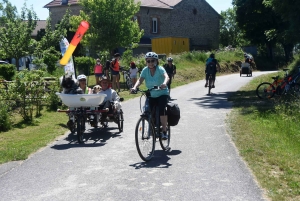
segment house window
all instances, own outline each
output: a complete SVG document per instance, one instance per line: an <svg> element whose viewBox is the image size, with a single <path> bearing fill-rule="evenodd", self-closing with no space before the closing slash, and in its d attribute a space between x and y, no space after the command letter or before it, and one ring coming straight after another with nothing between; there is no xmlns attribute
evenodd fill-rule
<svg viewBox="0 0 300 201"><path fill-rule="evenodd" d="M68 0L61 0L61 5L68 5Z"/></svg>
<svg viewBox="0 0 300 201"><path fill-rule="evenodd" d="M158 31L158 22L157 18L152 18L152 33L157 33Z"/></svg>

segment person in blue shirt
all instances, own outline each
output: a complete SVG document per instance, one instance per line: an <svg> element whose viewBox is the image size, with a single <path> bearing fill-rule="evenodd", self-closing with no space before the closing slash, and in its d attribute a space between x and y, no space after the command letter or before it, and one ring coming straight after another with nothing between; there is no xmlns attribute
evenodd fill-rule
<svg viewBox="0 0 300 201"><path fill-rule="evenodd" d="M137 81L134 86L131 90L134 91L142 84L145 79L146 87L149 89L154 87L155 86L159 86L161 90L153 90L150 92L151 96L149 100L150 111L156 104L159 108L160 119L161 123L163 132L162 135L162 139L166 140L168 137L166 133L167 131L167 115L165 109L169 99L169 91L167 85L169 78L167 73L163 67L158 65L158 55L154 52L148 52L145 56L147 66L143 68L142 73L141 71L140 77Z"/></svg>

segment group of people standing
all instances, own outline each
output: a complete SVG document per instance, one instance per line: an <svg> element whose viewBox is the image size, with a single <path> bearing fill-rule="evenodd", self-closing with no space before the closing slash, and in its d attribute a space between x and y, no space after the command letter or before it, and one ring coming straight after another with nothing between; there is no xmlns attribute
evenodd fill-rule
<svg viewBox="0 0 300 201"><path fill-rule="evenodd" d="M119 84L120 76L120 62L119 64L120 55L119 53L115 53L113 58L112 61L107 60L104 66L101 63L100 58L96 59L96 63L94 67L94 73L96 81L96 84L100 84L100 83L102 76L106 76L107 78L111 80L112 88L116 91L118 87L118 93L120 90L120 82Z"/></svg>
<svg viewBox="0 0 300 201"><path fill-rule="evenodd" d="M96 63L94 67L94 73L96 81L96 84L100 84L101 78L102 76L106 76L107 78L111 80L111 87L116 91L120 92L120 61L119 63L120 58L120 54L116 53L113 58L112 61L107 60L105 66L102 65L100 59L96 59ZM170 79L167 85L168 85L169 91L170 89L171 83L173 78L176 73L176 67L173 63L173 58L169 57L167 59L167 63L163 65ZM130 62L130 66L129 71L133 87L134 86L137 80L139 70L135 63L134 61Z"/></svg>

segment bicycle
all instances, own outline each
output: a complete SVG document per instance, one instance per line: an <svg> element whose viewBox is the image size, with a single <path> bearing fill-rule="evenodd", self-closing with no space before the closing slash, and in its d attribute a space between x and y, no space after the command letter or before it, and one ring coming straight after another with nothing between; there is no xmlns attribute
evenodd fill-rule
<svg viewBox="0 0 300 201"><path fill-rule="evenodd" d="M130 72L128 70L124 70L123 66L121 69L121 70L123 74L123 79L125 83L124 86L124 90L126 86L128 88L126 89L130 89L134 86L132 86L132 82L130 76Z"/></svg>
<svg viewBox="0 0 300 201"><path fill-rule="evenodd" d="M269 99L276 95L280 96L284 94L295 94L299 93L300 89L300 85L296 82L300 76L300 72L295 75L291 76L292 75L288 76L288 70L290 69L283 69L284 72L285 70L285 74L283 79L279 79L279 76L273 77L271 78L274 80L273 83L266 82L260 83L256 89L256 92L257 96L261 99Z"/></svg>
<svg viewBox="0 0 300 201"><path fill-rule="evenodd" d="M168 139L164 140L161 136L162 128L160 125L159 109L157 106L153 107L152 111L150 111L149 100L151 90L159 90L159 86L154 86L153 88L146 90L136 90L142 93L140 100L140 109L142 114L137 122L135 132L135 140L136 146L138 153L142 160L147 161L151 160L154 154L155 148L156 139L158 138L162 149L167 152L169 149L171 133L170 126L167 125L167 133ZM143 107L142 105L142 97L146 97L145 102Z"/></svg>

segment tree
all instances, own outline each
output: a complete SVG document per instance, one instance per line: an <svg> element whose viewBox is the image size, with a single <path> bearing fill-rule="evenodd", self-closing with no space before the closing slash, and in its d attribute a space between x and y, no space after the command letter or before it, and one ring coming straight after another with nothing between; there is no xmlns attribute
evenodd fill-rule
<svg viewBox="0 0 300 201"><path fill-rule="evenodd" d="M236 22L236 7L232 7L234 8L230 8L225 11L221 11L221 14L222 18L220 22L220 43L223 47L224 46L232 45L232 47L239 47L245 45L247 45L245 40L243 39L244 37L244 35L242 31L237 25Z"/></svg>
<svg viewBox="0 0 300 201"><path fill-rule="evenodd" d="M55 68L55 64L61 55L60 52L55 49L55 47L59 46L59 43L63 37L64 36L65 36L69 27L70 13L69 9L67 9L66 13L63 17L60 23L56 24L55 30L52 30L51 23L52 18L51 17L51 13L50 15L47 19L46 27L43 32L43 35L39 40L36 45L35 49L34 54L37 58L34 62L37 64L45 63L48 67L47 70L51 75Z"/></svg>
<svg viewBox="0 0 300 201"><path fill-rule="evenodd" d="M83 7L83 11L81 11L80 16L74 17L72 18L71 22L73 26L73 31L77 31L76 30L81 20L86 20L90 23L90 27L83 42L87 45L91 46L94 45L96 49L101 50L106 50L110 52L118 47L125 47L129 48L132 47L139 42L141 37L144 31L139 29L138 22L133 20L134 15L139 11L140 2L136 4L134 0L96 0L92 1L88 0L80 0L79 3Z"/></svg>
<svg viewBox="0 0 300 201"><path fill-rule="evenodd" d="M290 0L284 0L286 1L278 0L264 0L263 2L265 6L271 8L277 13L281 16L281 20L283 21L282 25L278 28L282 30L281 31L275 30L270 30L267 34L272 37L274 35L280 38L280 41L284 49L287 61L291 59L292 57L292 52L294 45L300 42L300 25L299 27L300 21L300 17L299 13L300 7L300 1Z"/></svg>
<svg viewBox="0 0 300 201"><path fill-rule="evenodd" d="M0 55L5 58L15 58L16 62L17 70L19 70L19 59L24 56L28 55L32 49L31 44L33 44L32 40L31 35L36 26L36 20L38 19L36 14L31 7L31 9L27 9L25 2L21 10L21 14L19 17L16 7L11 4L8 0L2 0L0 11L2 14L0 28Z"/></svg>

